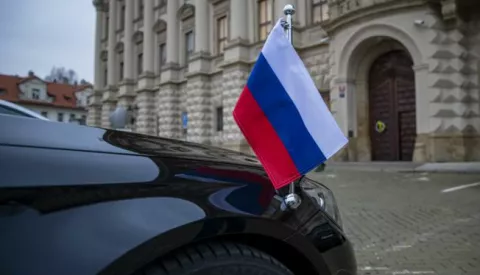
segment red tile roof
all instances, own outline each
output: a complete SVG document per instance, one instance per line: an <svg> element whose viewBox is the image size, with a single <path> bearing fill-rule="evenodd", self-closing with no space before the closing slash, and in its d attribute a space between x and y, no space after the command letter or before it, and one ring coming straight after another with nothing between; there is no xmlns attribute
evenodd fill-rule
<svg viewBox="0 0 480 275"><path fill-rule="evenodd" d="M64 108L71 108L75 109L84 107L75 105L77 102L75 92L83 90L87 88L92 88L90 84L84 85L73 85L51 82L47 82L34 75L23 77L7 75L0 75L0 99L16 103L21 103L35 105L41 105ZM20 92L19 85L20 84L33 79L39 79L47 84L47 94L53 97L53 102L40 101L27 99L21 99L19 96Z"/></svg>

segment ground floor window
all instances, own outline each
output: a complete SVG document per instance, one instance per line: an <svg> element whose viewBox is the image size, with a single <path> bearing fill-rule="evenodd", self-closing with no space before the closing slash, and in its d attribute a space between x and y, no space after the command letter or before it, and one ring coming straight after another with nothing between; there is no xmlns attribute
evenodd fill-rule
<svg viewBox="0 0 480 275"><path fill-rule="evenodd" d="M216 108L216 128L217 132L223 131L223 107L220 106Z"/></svg>

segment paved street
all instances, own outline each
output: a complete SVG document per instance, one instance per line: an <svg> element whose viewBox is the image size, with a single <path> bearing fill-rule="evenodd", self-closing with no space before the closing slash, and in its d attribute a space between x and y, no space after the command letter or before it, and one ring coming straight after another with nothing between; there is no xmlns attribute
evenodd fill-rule
<svg viewBox="0 0 480 275"><path fill-rule="evenodd" d="M335 192L337 200L341 208L343 223L348 235L354 244L358 263L359 274L391 274L395 275L406 274L459 275L463 274L480 275L480 184L459 190L448 188L480 182L480 174L443 174L360 171L326 171L320 173L312 173L311 176L323 182Z"/></svg>

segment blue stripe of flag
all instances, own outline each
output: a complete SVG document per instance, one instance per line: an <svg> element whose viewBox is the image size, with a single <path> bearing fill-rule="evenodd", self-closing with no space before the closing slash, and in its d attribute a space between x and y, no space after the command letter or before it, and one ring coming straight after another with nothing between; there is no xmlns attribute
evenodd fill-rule
<svg viewBox="0 0 480 275"><path fill-rule="evenodd" d="M307 172L326 160L324 155L308 131L296 107L265 58L263 54L260 54L247 83L249 89L256 101L275 130L280 139L284 145L298 170L301 174Z"/></svg>

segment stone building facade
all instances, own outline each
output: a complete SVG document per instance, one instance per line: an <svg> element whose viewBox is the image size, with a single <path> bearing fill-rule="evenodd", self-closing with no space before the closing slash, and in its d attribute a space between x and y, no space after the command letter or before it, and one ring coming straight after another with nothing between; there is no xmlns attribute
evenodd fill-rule
<svg viewBox="0 0 480 275"><path fill-rule="evenodd" d="M88 124L109 128L109 115L120 104L132 110L135 119L130 126L135 132L215 145L236 150L251 152L233 119L232 110L269 31L278 18L282 17L285 4L294 4L296 8L294 19L294 45L344 133L351 140L347 146L333 158L343 161L406 161L431 162L480 160L480 103L479 99L480 57L480 2L475 0L118 0L94 0L94 5L97 10L95 48L95 89L89 101ZM183 117L189 118L186 130L183 123Z"/></svg>

